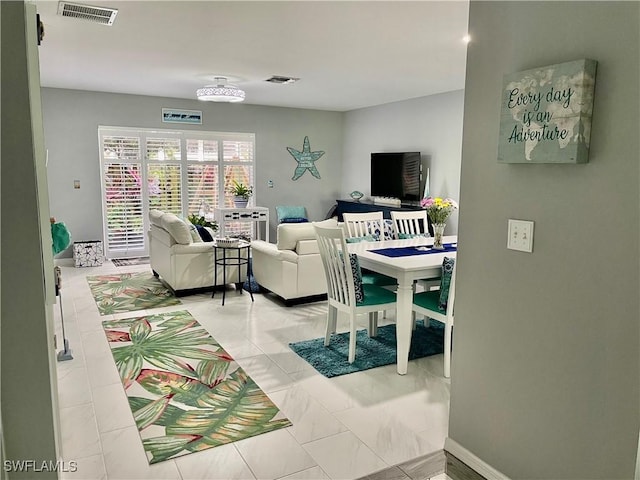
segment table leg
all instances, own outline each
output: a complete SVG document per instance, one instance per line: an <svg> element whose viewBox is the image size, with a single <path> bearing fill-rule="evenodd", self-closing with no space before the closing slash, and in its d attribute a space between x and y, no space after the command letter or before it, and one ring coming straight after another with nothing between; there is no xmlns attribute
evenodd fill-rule
<svg viewBox="0 0 640 480"><path fill-rule="evenodd" d="M217 248L214 247L213 257L214 277L214 282L212 294L211 298L215 298L215 290L217 286L217 268L218 264L217 259Z"/></svg>
<svg viewBox="0 0 640 480"><path fill-rule="evenodd" d="M239 287L240 294L244 293L243 292L241 277L241 256L242 248L238 248L237 251L237 258L236 262L238 270L238 282L235 287Z"/></svg>
<svg viewBox="0 0 640 480"><path fill-rule="evenodd" d="M408 365L408 359L412 333L412 312L413 294L412 283L407 284L399 284L397 290L397 312L396 325L397 347L397 373L403 375L407 373Z"/></svg>
<svg viewBox="0 0 640 480"><path fill-rule="evenodd" d="M249 286L249 291L252 303L254 301L253 292L252 292L250 275L252 272L251 273L250 262L250 250L248 246L247 249L247 265L246 274L247 282ZM240 266L239 269L240 271Z"/></svg>
<svg viewBox="0 0 640 480"><path fill-rule="evenodd" d="M223 253L223 263L222 261L223 269L223 290L222 305L223 307L225 302L226 286L227 283L226 278L226 253L227 249L224 248L222 249Z"/></svg>

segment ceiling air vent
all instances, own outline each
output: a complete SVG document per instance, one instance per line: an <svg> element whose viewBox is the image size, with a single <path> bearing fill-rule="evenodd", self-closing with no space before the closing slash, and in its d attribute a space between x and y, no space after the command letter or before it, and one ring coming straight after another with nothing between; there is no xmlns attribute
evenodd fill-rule
<svg viewBox="0 0 640 480"><path fill-rule="evenodd" d="M300 79L299 78L283 76L273 76L265 80L266 81L271 83L280 84L291 84L296 82Z"/></svg>
<svg viewBox="0 0 640 480"><path fill-rule="evenodd" d="M87 20L104 25L111 26L113 23L117 14L117 9L99 7L68 2L60 1L58 5L58 14L64 17L77 18Z"/></svg>

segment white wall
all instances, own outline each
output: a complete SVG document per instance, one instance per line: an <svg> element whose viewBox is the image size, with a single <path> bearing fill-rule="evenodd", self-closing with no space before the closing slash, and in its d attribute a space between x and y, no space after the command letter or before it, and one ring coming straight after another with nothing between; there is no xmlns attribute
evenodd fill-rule
<svg viewBox="0 0 640 480"><path fill-rule="evenodd" d="M256 134L256 200L258 205L270 208L272 235L276 220L275 205L305 205L312 220L322 220L338 195L342 161L342 113L334 112L235 104L219 104L178 99L46 88L42 89L46 143L49 155L48 173L52 215L66 224L76 241L102 238L102 227L98 139L98 125L235 132L252 132ZM295 181L291 181L296 163L286 149L287 145L302 150L304 136L309 136L312 150L322 150L326 153L315 163L322 177L319 181L307 173ZM161 107L197 110L203 111L203 124L198 126L161 123ZM81 189L73 189L73 180L80 180ZM267 188L268 179L274 180L274 188Z"/></svg>
<svg viewBox="0 0 640 480"><path fill-rule="evenodd" d="M450 438L512 479L538 479L633 478L638 441L639 417L639 277L640 135L639 113L640 2L505 2L470 2L470 36L465 93L457 290L451 380ZM496 163L503 74L589 57L598 61L589 163L584 165L512 165ZM533 254L506 250L507 218L535 220Z"/></svg>
<svg viewBox="0 0 640 480"><path fill-rule="evenodd" d="M347 198L351 191L358 190L370 196L370 156L371 152L420 151L423 159L430 172L430 190L433 195L459 199L460 184L459 186L462 138L463 102L464 94L463 90L450 92L346 112L344 121L343 174L341 189L341 198ZM448 222L447 233L455 233L457 229L457 213L454 213Z"/></svg>

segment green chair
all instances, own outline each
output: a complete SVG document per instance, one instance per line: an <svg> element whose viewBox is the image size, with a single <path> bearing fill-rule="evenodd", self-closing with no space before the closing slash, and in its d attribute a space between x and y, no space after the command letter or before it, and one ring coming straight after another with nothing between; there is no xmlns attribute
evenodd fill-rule
<svg viewBox="0 0 640 480"><path fill-rule="evenodd" d="M444 351L444 376L450 378L450 366L452 339L452 332L454 320L454 307L455 293L456 271L455 260L450 258L445 257L443 263L440 290L432 290L414 294L413 301L413 311L426 317L440 321L445 324Z"/></svg>
<svg viewBox="0 0 640 480"><path fill-rule="evenodd" d="M396 295L392 292L377 285L363 284L361 280L361 274L357 256L349 253L343 229L339 227L335 228L327 228L314 225L315 231L327 283L328 309L326 331L324 345L329 346L331 339L331 335L336 332L337 316L338 311L348 314L350 322L348 362L353 363L355 359L356 341L356 315L365 313L369 315L368 335L373 338L377 333L378 311L396 307Z"/></svg>

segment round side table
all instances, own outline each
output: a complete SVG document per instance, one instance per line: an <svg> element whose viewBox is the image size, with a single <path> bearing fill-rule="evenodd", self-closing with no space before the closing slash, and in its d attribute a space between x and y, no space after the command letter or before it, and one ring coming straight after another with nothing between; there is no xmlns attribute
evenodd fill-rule
<svg viewBox="0 0 640 480"><path fill-rule="evenodd" d="M217 245L214 240L213 250L214 248L214 289L212 293L212 298L214 298L218 275L218 266L222 266L223 276L223 285L222 304L224 307L227 279L227 267L238 266L238 283L242 284L241 275L241 266L246 264L246 271L247 279L249 275L250 242L240 241L237 246ZM252 290L249 291L252 302L254 301ZM246 256L241 255L246 250ZM239 292L242 294L242 285Z"/></svg>

